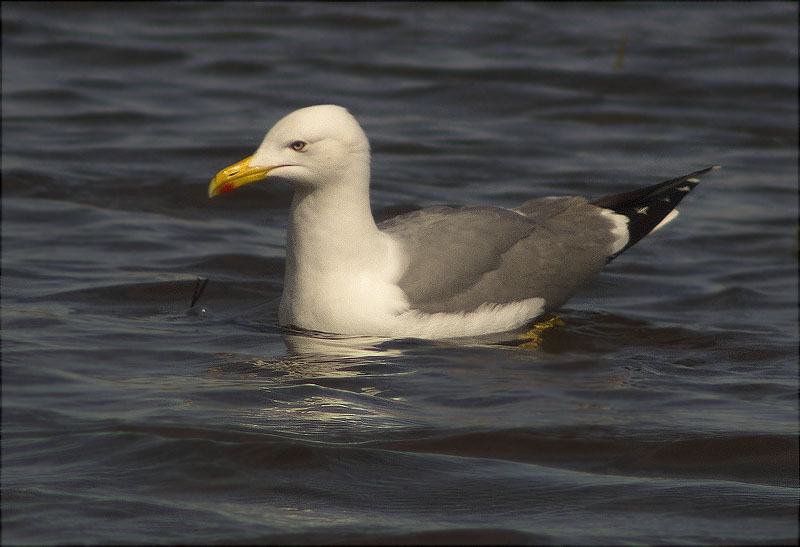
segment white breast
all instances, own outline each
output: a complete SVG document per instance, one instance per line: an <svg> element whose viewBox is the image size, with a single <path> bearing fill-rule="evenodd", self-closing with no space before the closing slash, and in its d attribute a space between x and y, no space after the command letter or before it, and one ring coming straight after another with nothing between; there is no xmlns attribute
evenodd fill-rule
<svg viewBox="0 0 800 547"><path fill-rule="evenodd" d="M487 303L472 312L442 313L427 313L411 309L405 294L397 284L407 266L400 245L388 235L382 233L383 241L371 260L356 266L332 261L303 261L302 275L288 271L279 313L280 324L293 325L303 328L341 334L398 337L444 338L479 335L516 329L544 311L545 299L533 298L506 304ZM322 264L320 268L309 269L308 264Z"/></svg>

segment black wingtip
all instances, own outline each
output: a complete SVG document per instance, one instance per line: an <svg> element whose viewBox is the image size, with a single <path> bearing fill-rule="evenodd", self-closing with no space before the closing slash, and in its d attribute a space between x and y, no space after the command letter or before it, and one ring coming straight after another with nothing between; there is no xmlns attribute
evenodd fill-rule
<svg viewBox="0 0 800 547"><path fill-rule="evenodd" d="M609 257L609 261L631 247L654 229L700 181L698 177L713 170L721 169L720 165L714 165L694 172L647 187L623 193L605 196L591 201L593 205L611 210L629 218L628 228L629 236L629 241L621 250Z"/></svg>

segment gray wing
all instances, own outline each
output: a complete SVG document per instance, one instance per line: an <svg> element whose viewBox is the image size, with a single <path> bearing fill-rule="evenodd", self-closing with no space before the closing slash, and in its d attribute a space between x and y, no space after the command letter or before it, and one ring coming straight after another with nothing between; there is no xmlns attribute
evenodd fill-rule
<svg viewBox="0 0 800 547"><path fill-rule="evenodd" d="M398 284L406 293L413 308L428 312L472 311L484 303L506 303L534 297L544 297L547 311L556 308L601 270L606 263L616 238L612 232L613 222L602 214L603 209L590 204L581 197L533 199L514 210L490 207L438 208L410 212L381 223L379 227L401 243L411 262Z"/></svg>

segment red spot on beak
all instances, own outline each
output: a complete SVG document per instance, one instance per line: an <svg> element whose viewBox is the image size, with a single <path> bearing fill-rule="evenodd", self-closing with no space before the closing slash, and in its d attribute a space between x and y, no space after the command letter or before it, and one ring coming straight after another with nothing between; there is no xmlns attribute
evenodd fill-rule
<svg viewBox="0 0 800 547"><path fill-rule="evenodd" d="M229 193L235 189L235 185L232 183L225 183L218 189L218 193L221 194Z"/></svg>

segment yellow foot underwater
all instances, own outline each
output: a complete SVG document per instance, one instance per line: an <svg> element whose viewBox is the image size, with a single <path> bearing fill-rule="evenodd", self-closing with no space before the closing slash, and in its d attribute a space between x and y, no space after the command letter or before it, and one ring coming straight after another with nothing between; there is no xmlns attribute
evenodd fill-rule
<svg viewBox="0 0 800 547"><path fill-rule="evenodd" d="M518 338L521 342L517 347L526 348L538 348L542 341L542 333L548 329L558 326L564 326L565 322L557 317L552 317L552 318L536 323L526 332L518 336Z"/></svg>

